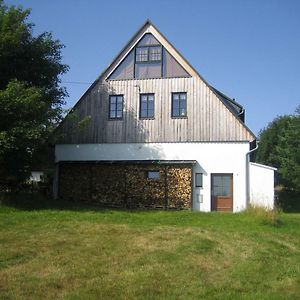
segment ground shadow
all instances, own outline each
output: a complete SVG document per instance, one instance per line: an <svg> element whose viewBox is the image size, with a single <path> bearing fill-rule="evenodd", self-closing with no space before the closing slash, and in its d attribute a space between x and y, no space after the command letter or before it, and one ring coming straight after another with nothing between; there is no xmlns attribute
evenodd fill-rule
<svg viewBox="0 0 300 300"><path fill-rule="evenodd" d="M0 193L0 207L3 206L25 211L53 210L59 210L63 211L65 210L83 212L96 212L105 213L112 210L121 211L135 212L148 211L158 211L163 210L174 211L183 210L185 209L173 208L146 208L142 207L138 208L130 208L110 206L105 206L100 204L96 204L87 202L58 199L54 199L46 196L38 192L23 192L19 193Z"/></svg>

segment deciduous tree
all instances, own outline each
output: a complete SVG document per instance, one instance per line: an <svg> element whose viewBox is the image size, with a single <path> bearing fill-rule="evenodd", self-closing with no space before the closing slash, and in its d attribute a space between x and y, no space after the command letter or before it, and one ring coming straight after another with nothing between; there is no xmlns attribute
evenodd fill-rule
<svg viewBox="0 0 300 300"><path fill-rule="evenodd" d="M279 183L290 189L300 191L300 105L293 115L279 116L274 120L264 129L260 132L259 137L260 144L256 156L256 161L262 163L272 165L278 168L279 179Z"/></svg>
<svg viewBox="0 0 300 300"><path fill-rule="evenodd" d="M5 5L4 1L0 0L0 180L20 180L26 177L35 157L36 152L47 138L53 128L61 118L63 110L64 98L67 94L65 89L60 86L60 76L68 70L68 66L62 63L62 50L64 46L58 40L54 40L51 34L47 32L34 36L33 32L34 24L28 22L30 10L19 7Z"/></svg>

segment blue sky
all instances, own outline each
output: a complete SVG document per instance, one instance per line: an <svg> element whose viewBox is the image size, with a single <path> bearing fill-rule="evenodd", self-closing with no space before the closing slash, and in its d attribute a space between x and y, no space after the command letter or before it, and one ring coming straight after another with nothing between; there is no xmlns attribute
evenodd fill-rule
<svg viewBox="0 0 300 300"><path fill-rule="evenodd" d="M230 97L234 98L246 108L246 123L250 128L256 134L278 115L293 113L300 102L300 0L211 0L201 1L183 0L119 1L73 0L5 0L6 4L20 5L32 9L29 21L36 23L35 34L49 31L67 47L63 51L63 61L70 66L70 71L62 77L63 85L67 87L69 94L66 107L73 106L89 86L97 77L112 61L115 56L145 21L148 17L154 24L209 83ZM77 84L69 82L82 82Z"/></svg>

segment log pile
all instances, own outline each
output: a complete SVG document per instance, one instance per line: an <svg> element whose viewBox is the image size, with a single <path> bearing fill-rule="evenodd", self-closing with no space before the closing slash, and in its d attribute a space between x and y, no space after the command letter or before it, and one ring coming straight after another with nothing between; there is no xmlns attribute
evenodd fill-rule
<svg viewBox="0 0 300 300"><path fill-rule="evenodd" d="M65 163L60 165L59 172L59 194L61 198L79 201L86 201L107 206L134 208L140 207L163 208L176 208L178 209L191 207L191 195L192 191L191 186L192 171L190 167L185 166L171 165L166 166L155 164L128 164L124 165L110 164ZM159 171L160 177L156 179L151 179L147 177L148 171Z"/></svg>
<svg viewBox="0 0 300 300"><path fill-rule="evenodd" d="M129 207L156 207L158 206L163 207L165 203L164 200L164 181L163 170L159 167L155 167L154 169L152 165L145 165L141 166L140 165L136 166L128 166L126 169L126 205ZM147 178L147 171L155 170L160 172L160 179L151 179Z"/></svg>
<svg viewBox="0 0 300 300"><path fill-rule="evenodd" d="M168 206L178 208L187 208L191 206L191 191L192 193L191 186L192 172L191 168L183 167L168 167L167 179L168 185L167 183L168 189Z"/></svg>
<svg viewBox="0 0 300 300"><path fill-rule="evenodd" d="M110 206L118 206L122 207L124 204L124 192L125 188L124 173L124 169L116 165L95 165L90 167L92 171L91 199L93 203Z"/></svg>
<svg viewBox="0 0 300 300"><path fill-rule="evenodd" d="M90 190L90 170L88 166L82 164L78 165L74 164L64 165L60 166L59 173L59 194L61 198L74 201L88 201L91 195Z"/></svg>

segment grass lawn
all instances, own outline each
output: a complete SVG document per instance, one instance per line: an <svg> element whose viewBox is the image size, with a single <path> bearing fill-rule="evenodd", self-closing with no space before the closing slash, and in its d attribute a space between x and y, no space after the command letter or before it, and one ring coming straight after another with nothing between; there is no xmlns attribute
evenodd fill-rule
<svg viewBox="0 0 300 300"><path fill-rule="evenodd" d="M128 211L100 209L69 204L48 203L32 197L13 201L2 200L0 207L0 299L300 299L300 214L289 214L283 213L279 215L251 212L238 214L200 213L185 211Z"/></svg>

